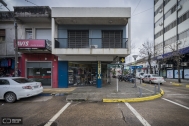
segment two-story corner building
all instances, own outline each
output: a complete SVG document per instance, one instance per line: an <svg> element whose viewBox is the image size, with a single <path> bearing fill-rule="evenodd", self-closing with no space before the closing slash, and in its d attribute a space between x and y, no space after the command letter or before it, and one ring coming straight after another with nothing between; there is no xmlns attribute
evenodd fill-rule
<svg viewBox="0 0 189 126"><path fill-rule="evenodd" d="M189 7L188 9L189 1L187 0L154 0L154 44L155 54L156 58L159 63L159 67L158 68L161 76L163 76L169 78L178 78L178 71L176 67L176 63L173 62L173 60L170 60L165 63L161 60L164 58L164 59L168 57L172 52L172 48L174 48L175 52L177 50L185 56L181 60L181 69L180 74L181 72L181 78L185 79L189 79L189 64L188 66L189 60L189 55L188 57L189 51ZM170 45L172 46L170 49Z"/></svg>
<svg viewBox="0 0 189 126"><path fill-rule="evenodd" d="M55 88L58 87L57 77L58 61L58 57L51 54L51 9L47 6L17 6L15 7L14 8L14 14L16 21L17 19L18 27L18 42L17 40L18 48L18 52L22 53L21 54L21 57L19 63L21 74L22 77L26 77L33 80L42 82L42 86L47 86ZM11 41L13 42L13 38Z"/></svg>
<svg viewBox="0 0 189 126"><path fill-rule="evenodd" d="M15 54L14 51L13 40L15 36L14 20L13 12L5 11L1 11L0 14L0 77L3 76L12 76L14 73L14 55Z"/></svg>
<svg viewBox="0 0 189 126"><path fill-rule="evenodd" d="M67 87L71 84L76 85L96 85L99 89L102 85L102 80L107 76L107 64L110 64L115 58L120 57L125 57L130 54L130 50L131 26L131 9L126 7L52 7L52 17L51 21L52 25L52 54L58 56L58 87Z"/></svg>

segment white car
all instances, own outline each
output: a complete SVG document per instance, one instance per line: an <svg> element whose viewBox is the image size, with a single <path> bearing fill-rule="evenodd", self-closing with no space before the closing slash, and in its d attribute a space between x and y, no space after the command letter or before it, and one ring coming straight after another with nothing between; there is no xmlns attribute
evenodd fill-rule
<svg viewBox="0 0 189 126"><path fill-rule="evenodd" d="M142 80L142 82L154 83L158 83L162 84L162 83L166 82L163 77L161 77L156 74L148 74L144 75L144 76Z"/></svg>
<svg viewBox="0 0 189 126"><path fill-rule="evenodd" d="M1 78L0 79L0 99L4 99L7 102L11 103L22 98L29 97L36 95L37 95L43 92L43 88L41 82L35 82L22 77L3 77Z"/></svg>

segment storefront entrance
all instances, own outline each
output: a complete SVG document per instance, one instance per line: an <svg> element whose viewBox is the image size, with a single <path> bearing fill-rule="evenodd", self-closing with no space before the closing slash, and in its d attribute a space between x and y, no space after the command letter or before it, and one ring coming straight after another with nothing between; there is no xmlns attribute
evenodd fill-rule
<svg viewBox="0 0 189 126"><path fill-rule="evenodd" d="M27 70L27 78L31 79L35 81L42 82L42 85L45 86L51 86L51 70L52 72L51 68L52 70L51 66L52 66L51 64L53 63L49 62L26 62Z"/></svg>
<svg viewBox="0 0 189 126"><path fill-rule="evenodd" d="M69 86L75 86L88 85L92 85L96 86L97 76L97 62L69 62L68 65L69 65L68 74L68 80Z"/></svg>

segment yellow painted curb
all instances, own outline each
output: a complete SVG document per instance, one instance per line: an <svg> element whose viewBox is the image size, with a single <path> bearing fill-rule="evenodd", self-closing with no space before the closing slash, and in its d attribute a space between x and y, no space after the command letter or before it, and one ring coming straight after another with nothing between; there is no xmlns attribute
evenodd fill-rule
<svg viewBox="0 0 189 126"><path fill-rule="evenodd" d="M186 85L186 88L189 88L189 85Z"/></svg>
<svg viewBox="0 0 189 126"><path fill-rule="evenodd" d="M139 102L152 100L162 97L164 95L164 91L161 89L160 88L161 92L159 94L151 96L139 98L135 98L121 99L103 99L103 102Z"/></svg>
<svg viewBox="0 0 189 126"><path fill-rule="evenodd" d="M172 85L177 86L182 86L182 84L178 83L172 83Z"/></svg>

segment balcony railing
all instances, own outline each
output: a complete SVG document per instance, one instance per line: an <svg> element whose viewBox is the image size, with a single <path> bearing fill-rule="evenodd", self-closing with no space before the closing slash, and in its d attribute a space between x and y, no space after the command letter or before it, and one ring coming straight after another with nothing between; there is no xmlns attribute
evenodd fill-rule
<svg viewBox="0 0 189 126"><path fill-rule="evenodd" d="M128 38L55 38L55 46L53 47L58 48L127 48L127 44Z"/></svg>

